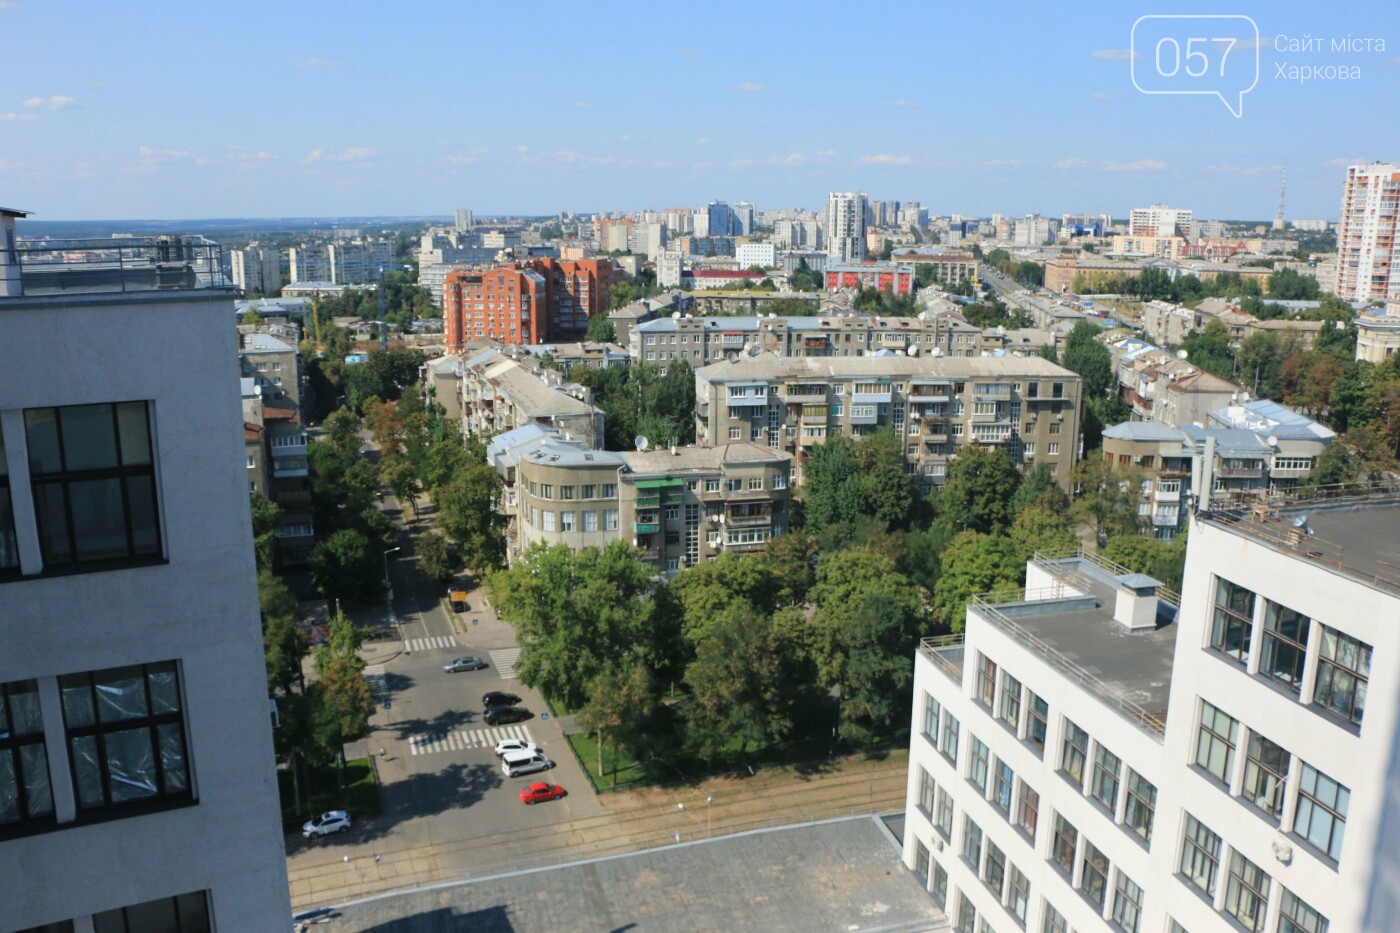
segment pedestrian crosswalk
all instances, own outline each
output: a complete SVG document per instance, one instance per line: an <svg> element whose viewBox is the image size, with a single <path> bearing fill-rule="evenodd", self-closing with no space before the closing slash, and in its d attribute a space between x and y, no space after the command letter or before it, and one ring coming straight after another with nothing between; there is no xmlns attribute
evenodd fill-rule
<svg viewBox="0 0 1400 933"><path fill-rule="evenodd" d="M492 748L501 740L514 738L529 742L534 741L527 726L514 725L495 728L481 728L415 736L409 739L410 754L415 756L457 750L462 750L487 747Z"/></svg>
<svg viewBox="0 0 1400 933"><path fill-rule="evenodd" d="M434 649L455 649L459 647L456 636L438 636L414 638L407 639L407 646L409 651L420 651Z"/></svg>
<svg viewBox="0 0 1400 933"><path fill-rule="evenodd" d="M491 660L499 675L503 679L516 679L517 675L515 665L519 658L521 651L520 647L496 651L489 651Z"/></svg>
<svg viewBox="0 0 1400 933"><path fill-rule="evenodd" d="M381 664L367 666L362 673L376 699L381 701L387 697L388 691L385 665Z"/></svg>

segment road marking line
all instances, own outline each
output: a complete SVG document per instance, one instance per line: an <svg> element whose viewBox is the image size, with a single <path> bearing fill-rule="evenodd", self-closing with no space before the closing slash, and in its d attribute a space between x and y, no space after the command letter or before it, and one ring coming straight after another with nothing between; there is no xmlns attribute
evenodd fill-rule
<svg viewBox="0 0 1400 933"><path fill-rule="evenodd" d="M520 647L489 652L493 664L496 668L499 675L502 679L516 679L517 675L514 664L518 661L521 651Z"/></svg>

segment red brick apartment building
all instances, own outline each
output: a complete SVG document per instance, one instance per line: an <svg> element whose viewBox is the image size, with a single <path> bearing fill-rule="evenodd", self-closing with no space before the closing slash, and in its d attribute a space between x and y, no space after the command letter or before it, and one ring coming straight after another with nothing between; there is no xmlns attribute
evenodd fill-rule
<svg viewBox="0 0 1400 933"><path fill-rule="evenodd" d="M468 340L489 336L507 344L535 344L579 340L585 335L590 317L610 310L611 260L561 260L542 258L481 271L458 271L447 274L444 291L444 319L449 353L459 351Z"/></svg>

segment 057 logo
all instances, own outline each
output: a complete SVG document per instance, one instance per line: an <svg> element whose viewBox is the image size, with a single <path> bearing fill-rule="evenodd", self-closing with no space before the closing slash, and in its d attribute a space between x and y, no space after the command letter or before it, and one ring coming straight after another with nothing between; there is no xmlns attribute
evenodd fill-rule
<svg viewBox="0 0 1400 933"><path fill-rule="evenodd" d="M1257 85L1259 74L1259 34L1257 25L1250 17L1242 15L1189 15L1155 14L1140 17L1133 25L1131 33L1131 75L1134 86L1143 94L1189 95L1212 95L1218 97L1236 118L1242 116L1243 96Z"/></svg>

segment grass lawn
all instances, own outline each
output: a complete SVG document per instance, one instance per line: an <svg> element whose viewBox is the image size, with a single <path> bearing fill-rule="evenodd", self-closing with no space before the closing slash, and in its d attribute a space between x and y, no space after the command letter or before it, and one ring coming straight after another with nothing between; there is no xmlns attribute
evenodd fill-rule
<svg viewBox="0 0 1400 933"><path fill-rule="evenodd" d="M303 817L296 814L292 775L290 769L279 769L278 778L283 821L285 826L298 827L313 815L330 810L346 810L354 820L377 816L380 809L377 783L372 763L369 758L347 760L344 776L344 793L341 792L337 765L316 769L307 769L306 780L301 789L303 804Z"/></svg>
<svg viewBox="0 0 1400 933"><path fill-rule="evenodd" d="M590 781L598 791L605 791L620 787L632 787L651 782L646 771L629 756L619 758L617 744L605 741L603 759L603 776L598 776L598 743L592 734L579 733L566 736L571 747L579 758Z"/></svg>

